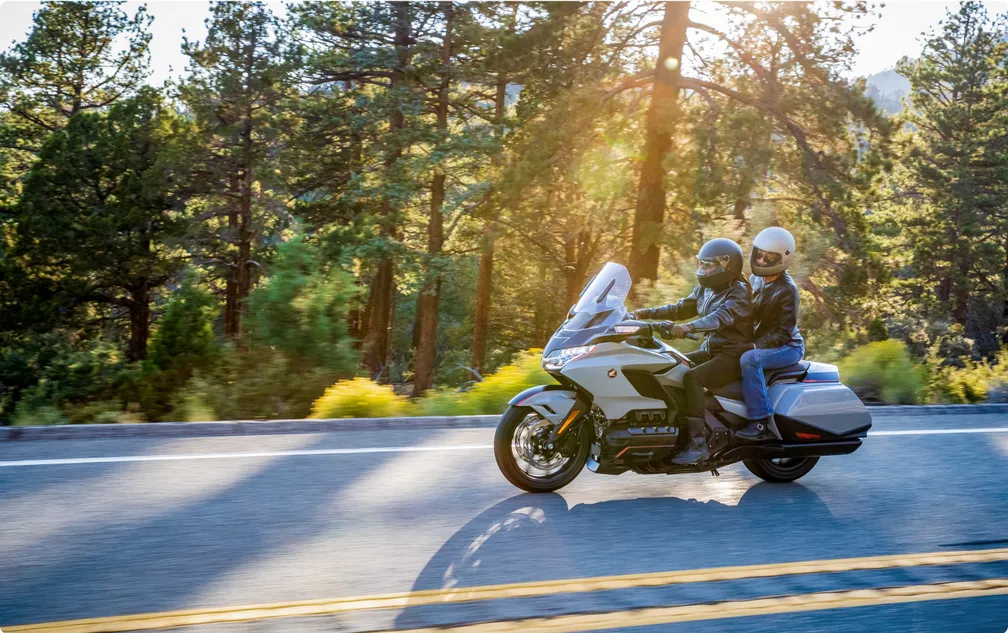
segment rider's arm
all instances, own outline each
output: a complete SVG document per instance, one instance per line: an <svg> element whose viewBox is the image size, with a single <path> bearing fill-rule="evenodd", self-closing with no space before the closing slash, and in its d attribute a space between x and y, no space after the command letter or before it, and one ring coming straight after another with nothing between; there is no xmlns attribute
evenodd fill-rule
<svg viewBox="0 0 1008 633"><path fill-rule="evenodd" d="M673 303L653 308L647 308L634 311L637 318L647 320L676 320L691 317L697 315L697 301L703 288L696 286L689 296Z"/></svg>
<svg viewBox="0 0 1008 633"><path fill-rule="evenodd" d="M776 327L755 342L757 348L768 349L781 347L789 343L792 338L792 333L796 327L799 304L799 291L795 285L789 285L784 289L778 292L773 310L776 321Z"/></svg>
<svg viewBox="0 0 1008 633"><path fill-rule="evenodd" d="M742 283L735 283L732 287L724 302L713 312L706 316L697 319L687 324L693 331L702 332L709 332L716 331L725 326L732 324L736 319L748 315L751 310L751 299L748 289Z"/></svg>

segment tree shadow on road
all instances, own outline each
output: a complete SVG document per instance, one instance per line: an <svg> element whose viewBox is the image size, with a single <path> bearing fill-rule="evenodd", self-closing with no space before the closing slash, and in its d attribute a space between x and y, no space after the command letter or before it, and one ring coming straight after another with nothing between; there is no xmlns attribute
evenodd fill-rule
<svg viewBox="0 0 1008 633"><path fill-rule="evenodd" d="M42 539L21 550L18 560L0 571L4 577L0 609L4 625L129 613L165 611L196 606L192 600L218 579L258 559L311 540L324 533L356 527L353 512L333 512L332 498L397 455L391 454L369 454L353 460L345 455L337 469L313 456L263 461L227 461L229 465L243 464L243 471L192 498L178 498L178 503L113 524L104 521L79 524L71 534L61 534L59 538ZM108 504L130 503L129 499L108 498ZM324 435L302 449L325 444ZM207 477L216 476L213 468L204 468ZM68 513L75 512L71 504L63 509ZM172 486L174 482L165 480L162 486ZM115 470L104 470L107 477Z"/></svg>

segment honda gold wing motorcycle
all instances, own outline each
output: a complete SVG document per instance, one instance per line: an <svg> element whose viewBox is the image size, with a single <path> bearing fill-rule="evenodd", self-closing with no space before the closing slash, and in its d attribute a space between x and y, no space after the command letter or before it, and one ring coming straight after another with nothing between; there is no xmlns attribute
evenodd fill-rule
<svg viewBox="0 0 1008 633"><path fill-rule="evenodd" d="M595 473L616 475L628 471L644 474L671 474L710 471L741 461L750 472L769 482L791 482L808 473L822 456L848 454L858 449L871 426L871 416L859 398L840 382L836 366L808 361L764 372L775 413L777 439L757 444L736 440L733 432L748 425L740 382L707 391L704 416L710 459L687 466L671 464L671 459L687 445L683 376L692 364L684 354L657 338L648 322L628 320L624 303L632 283L626 267L610 262L588 283L565 321L553 335L542 353L542 366L559 383L533 387L513 397L496 430L495 457L502 474L514 485L529 492L551 492L571 483L586 466Z"/></svg>

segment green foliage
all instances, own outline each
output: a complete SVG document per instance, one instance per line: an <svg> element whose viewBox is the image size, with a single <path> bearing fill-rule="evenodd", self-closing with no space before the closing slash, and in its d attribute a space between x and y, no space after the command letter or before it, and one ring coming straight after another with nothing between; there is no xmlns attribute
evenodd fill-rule
<svg viewBox="0 0 1008 633"><path fill-rule="evenodd" d="M181 285L171 296L151 338L148 361L160 370L181 369L189 370L205 366L213 361L220 349L212 326L219 310L211 294L197 286L193 277L187 276Z"/></svg>
<svg viewBox="0 0 1008 633"><path fill-rule="evenodd" d="M1006 324L1004 306L1008 296L1008 269L1004 265L1008 251L1008 220L1002 211L1008 204L1008 154L1003 149L1008 141L1008 67L1004 66L1008 21L990 18L980 2L964 2L946 16L941 25L926 34L924 50L917 60L904 59L897 70L910 81L912 90L904 119L906 125L900 144L901 157L881 192L878 214L873 217L880 248L895 274L881 293L890 298L884 309L895 317L914 316L932 322L956 322L984 353L996 352L1001 343L996 332Z"/></svg>
<svg viewBox="0 0 1008 633"><path fill-rule="evenodd" d="M36 380L19 394L13 416L14 424L32 424L31 420L37 417L40 425L56 423L61 419L53 412L85 404L94 399L112 399L130 378L132 369L115 346L100 342L91 342L83 345L56 338L47 338L33 349L29 348L20 352L21 371L30 373ZM97 411L90 410L71 415L60 414L65 420L79 423L90 422ZM4 355L5 362L17 362L14 357ZM41 366L34 366L40 360L45 363Z"/></svg>
<svg viewBox="0 0 1008 633"><path fill-rule="evenodd" d="M349 276L338 269L327 268L322 262L317 248L298 236L280 246L277 259L270 268L269 278L253 291L249 299L248 333L251 345L271 348L289 358L292 366L303 372L311 368L320 368L352 376L359 360L348 332L347 313L356 298L356 290Z"/></svg>
<svg viewBox="0 0 1008 633"><path fill-rule="evenodd" d="M585 283L602 264L655 245L663 250L656 285L637 285L632 307L675 300L692 288L694 248L716 234L734 238L746 249L755 231L775 223L795 233L801 257L791 271L802 290L801 326L810 358L841 363L858 392L874 402L979 401L1008 393L1007 359L991 357L1008 338L1008 219L1008 81L1006 21L988 19L979 3L964 2L927 36L922 57L899 66L913 88L903 119L886 119L845 71L856 53L854 33L873 13L868 4L715 3L690 18L717 24L718 33L692 22L662 34L663 3L297 3L282 23L260 2L212 3L204 39L182 43L189 62L181 82L164 89L145 88L150 17L116 2L43 3L28 37L0 57L0 401L0 423L88 423L97 421L301 417L324 404L331 415L498 413L526 386L550 381L536 355ZM686 35L691 56L676 109L653 88L656 44ZM368 370L384 383L426 382L433 361L436 390L413 402L354 377L366 350ZM437 290L439 311L418 336L418 296ZM485 346L473 334L488 312ZM477 355L484 380L469 368Z"/></svg>
<svg viewBox="0 0 1008 633"><path fill-rule="evenodd" d="M873 342L858 348L838 364L841 380L854 391L865 403L888 404L915 404L921 402L925 394L926 384L926 370L912 361L904 342L889 339L884 341Z"/></svg>
<svg viewBox="0 0 1008 633"><path fill-rule="evenodd" d="M280 419L303 418L309 414L312 404L341 374L320 368L300 372L286 356L268 348L258 348L245 353L225 352L215 366L205 371L196 371L184 387L174 394L170 419L179 420L214 419Z"/></svg>
<svg viewBox="0 0 1008 633"><path fill-rule="evenodd" d="M993 359L977 361L967 357L960 357L951 362L941 359L936 346L929 352L928 359L932 367L928 383L928 402L945 403L968 404L984 402L990 400L989 396L993 394L995 400L1000 400L1008 383L1008 348L1002 349Z"/></svg>
<svg viewBox="0 0 1008 633"><path fill-rule="evenodd" d="M356 378L339 382L328 388L322 396L313 404L310 418L350 418L373 417L393 417L406 414L410 407L409 402L404 396L397 395L391 386L378 384L366 378Z"/></svg>
<svg viewBox="0 0 1008 633"><path fill-rule="evenodd" d="M33 26L26 40L16 44L0 57L0 93L5 106L32 127L36 137L59 129L78 112L104 107L130 94L143 84L148 74L150 32L149 27L153 19L142 4L131 18L122 9L123 2L44 2L33 18Z"/></svg>
<svg viewBox="0 0 1008 633"><path fill-rule="evenodd" d="M429 392L419 399L411 402L406 396L396 394L391 387L362 378L338 382L313 404L311 418L347 417L388 417L400 415L469 415L502 413L513 396L530 387L555 382L541 367L541 350L530 350L520 354L512 364L503 367L466 391L443 388Z"/></svg>
<svg viewBox="0 0 1008 633"><path fill-rule="evenodd" d="M107 113L83 112L73 118L64 130L51 135L41 150L40 158L27 177L13 217L17 227L10 250L3 256L9 265L22 269L28 287L14 289L23 296L33 296L44 290L55 298L47 307L57 312L57 316L22 311L20 327L30 327L30 321L57 317L65 321L93 319L95 310L127 322L130 335L129 357L134 361L145 358L152 295L172 278L181 264L181 253L172 249L183 228L180 216L172 209L178 201L171 147L174 128L182 123L153 89L144 89L135 97L113 105Z"/></svg>
<svg viewBox="0 0 1008 633"><path fill-rule="evenodd" d="M468 390L463 392L445 389L441 389L427 395L417 402L419 412L423 415L457 415L496 414L503 413L510 399L527 388L538 385L555 383L554 379L541 368L541 350L529 350L518 355L511 364L502 367Z"/></svg>

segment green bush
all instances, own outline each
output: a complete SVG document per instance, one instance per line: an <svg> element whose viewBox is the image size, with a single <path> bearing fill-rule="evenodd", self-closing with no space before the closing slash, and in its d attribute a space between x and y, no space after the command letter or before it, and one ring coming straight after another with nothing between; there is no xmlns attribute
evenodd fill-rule
<svg viewBox="0 0 1008 633"><path fill-rule="evenodd" d="M17 406L11 420L11 424L15 426L43 426L67 424L69 422L57 406L45 405L35 407L22 402Z"/></svg>
<svg viewBox="0 0 1008 633"><path fill-rule="evenodd" d="M541 368L541 350L530 350L519 354L512 363L501 368L495 373L490 375L467 391L463 392L441 389L433 392L420 399L417 406L421 415L449 415L494 414L503 413L509 400L518 393L532 386L555 383L554 379Z"/></svg>
<svg viewBox="0 0 1008 633"><path fill-rule="evenodd" d="M346 376L353 375L359 360L348 331L347 311L355 296L354 285L348 275L337 269L327 269L322 264L317 248L298 236L279 247L279 256L270 269L270 276L251 293L248 302L247 331L252 347L269 347L285 355L298 372L320 367L339 372Z"/></svg>
<svg viewBox="0 0 1008 633"><path fill-rule="evenodd" d="M342 373L319 368L303 371L295 367L287 356L269 348L259 348L243 353L227 350L212 368L204 371L197 371L184 387L173 395L170 419L195 421L203 419L287 419L308 417L314 401L322 395L326 388L341 377Z"/></svg>
<svg viewBox="0 0 1008 633"><path fill-rule="evenodd" d="M58 410L85 404L89 401L114 399L118 391L129 379L136 366L126 363L118 349L109 344L99 341L81 345L65 341L59 344L49 341L53 347L31 358L26 370L35 371L35 383L20 393L13 414L12 424L33 424L31 417L39 417L39 424L52 424L59 423L56 415L50 409ZM90 421L88 414L75 420L81 422ZM44 358L46 363L39 366L32 363ZM65 415L59 414L68 421Z"/></svg>
<svg viewBox="0 0 1008 633"><path fill-rule="evenodd" d="M177 368L193 369L206 366L216 358L220 350L213 331L213 323L217 315L217 310L213 296L208 292L196 286L191 278L187 277L169 301L161 318L156 322L148 350L148 362L162 370Z"/></svg>
<svg viewBox="0 0 1008 633"><path fill-rule="evenodd" d="M926 389L924 368L914 364L904 343L891 339L861 346L839 362L841 380L857 393L863 401L871 403L898 404L915 404L922 400Z"/></svg>
<svg viewBox="0 0 1008 633"><path fill-rule="evenodd" d="M928 387L928 401L936 403L954 403L969 404L990 401L999 401L1004 399L1005 386L1008 382L1008 348L1002 349L992 361L975 361L967 357L958 357L959 366L942 363L940 350L936 344L929 354L928 359L932 367Z"/></svg>
<svg viewBox="0 0 1008 633"><path fill-rule="evenodd" d="M540 366L540 350L521 352L511 364L503 367L465 392L444 387L427 393L424 397L412 402L405 396L396 395L391 386L377 384L367 379L361 378L339 382L327 389L324 395L316 401L312 408L311 418L354 417L386 417L404 415L466 415L502 413L513 396L530 387L555 382Z"/></svg>
<svg viewBox="0 0 1008 633"><path fill-rule="evenodd" d="M352 418L375 417L393 417L407 414L412 408L407 398L396 394L391 386L378 384L366 378L355 378L351 380L340 381L330 387L313 405L310 418Z"/></svg>

